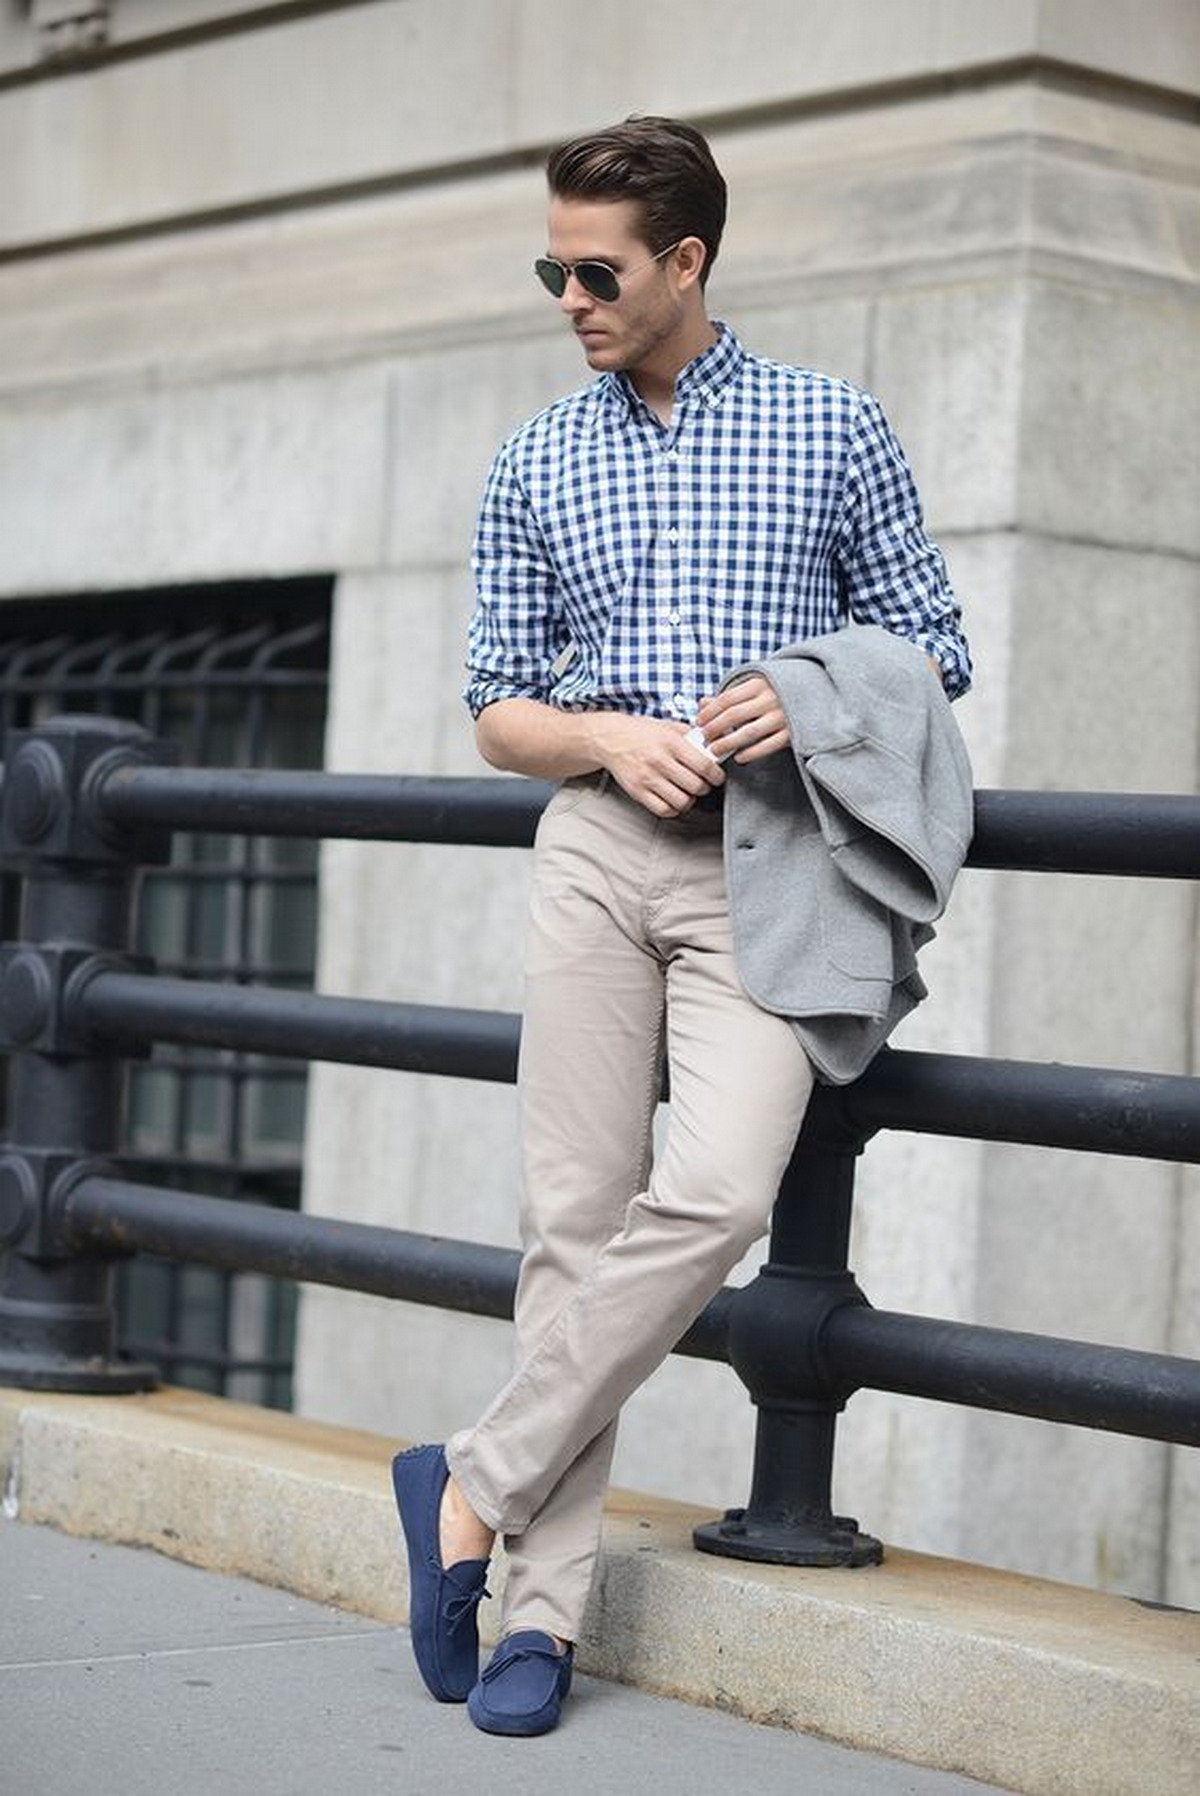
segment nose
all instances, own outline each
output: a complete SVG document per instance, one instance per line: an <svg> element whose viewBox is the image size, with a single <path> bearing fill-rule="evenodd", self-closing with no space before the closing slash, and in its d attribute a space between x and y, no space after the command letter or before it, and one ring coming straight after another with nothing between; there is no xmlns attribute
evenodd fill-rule
<svg viewBox="0 0 1200 1796"><path fill-rule="evenodd" d="M565 314L571 317L579 316L591 309L596 303L594 298L582 285L573 271L568 275L564 291L560 300L560 307Z"/></svg>

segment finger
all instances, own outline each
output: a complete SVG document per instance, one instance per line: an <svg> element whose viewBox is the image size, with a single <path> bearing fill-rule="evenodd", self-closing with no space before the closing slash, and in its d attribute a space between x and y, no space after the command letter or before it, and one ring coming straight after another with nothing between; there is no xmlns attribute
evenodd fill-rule
<svg viewBox="0 0 1200 1796"><path fill-rule="evenodd" d="M669 777L686 786L693 796L699 796L710 787L721 784L725 777L711 753L683 739L672 745L676 755L676 764L670 768Z"/></svg>
<svg viewBox="0 0 1200 1796"><path fill-rule="evenodd" d="M774 731L768 736L753 743L750 747L740 750L734 758L738 764L745 764L765 758L790 745L790 734L785 727Z"/></svg>
<svg viewBox="0 0 1200 1796"><path fill-rule="evenodd" d="M724 692L702 699L697 710L697 722L705 726L723 713L728 707L730 700L730 692Z"/></svg>
<svg viewBox="0 0 1200 1796"><path fill-rule="evenodd" d="M708 783L702 774L683 764L666 771L659 771L652 780L655 791L671 800L677 795L682 798L693 799L700 796L708 790Z"/></svg>
<svg viewBox="0 0 1200 1796"><path fill-rule="evenodd" d="M760 731L760 726L757 719L749 718L738 718L720 726L720 733L713 736L708 743L714 757L727 758L738 749L749 745Z"/></svg>
<svg viewBox="0 0 1200 1796"><path fill-rule="evenodd" d="M667 771L659 770L647 779L647 787L667 808L667 814L677 814L681 807L689 806L708 789L706 782L697 775L690 774L687 769L680 767Z"/></svg>
<svg viewBox="0 0 1200 1796"><path fill-rule="evenodd" d="M767 693L773 694L773 690L766 681L759 676L754 676L738 682L719 693L702 699L697 714L697 721L704 725L724 715L733 707L746 703L752 698Z"/></svg>
<svg viewBox="0 0 1200 1796"><path fill-rule="evenodd" d="M732 719L749 720L779 710L779 701L774 689L764 683L759 691L747 695L728 711L727 716Z"/></svg>
<svg viewBox="0 0 1200 1796"><path fill-rule="evenodd" d="M723 784L726 776L712 753L698 751L701 763L698 767L693 763L689 763L689 772L698 776L702 783L698 788L688 785L695 796L701 796L704 792L718 787Z"/></svg>
<svg viewBox="0 0 1200 1796"><path fill-rule="evenodd" d="M787 727L785 718L780 710L774 709L764 715L742 721L714 746L716 752L735 753L753 747L755 743Z"/></svg>
<svg viewBox="0 0 1200 1796"><path fill-rule="evenodd" d="M782 729L786 732L786 720L779 708L773 708L764 714L740 721L712 744L714 753L737 756L739 752L752 747L758 742Z"/></svg>
<svg viewBox="0 0 1200 1796"><path fill-rule="evenodd" d="M737 731L760 720L782 717L776 696L771 688L765 686L763 692L728 708L718 717L705 727L710 746L715 748L717 742L726 740Z"/></svg>
<svg viewBox="0 0 1200 1796"><path fill-rule="evenodd" d="M656 791L648 787L644 787L639 790L631 793L641 805L657 817L667 817L673 814L672 806Z"/></svg>

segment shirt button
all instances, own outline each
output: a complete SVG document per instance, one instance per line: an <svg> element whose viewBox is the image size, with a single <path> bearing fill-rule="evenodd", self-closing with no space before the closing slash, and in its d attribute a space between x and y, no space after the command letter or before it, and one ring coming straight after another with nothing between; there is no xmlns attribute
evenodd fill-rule
<svg viewBox="0 0 1200 1796"><path fill-rule="evenodd" d="M680 714L685 716L690 714L690 708L687 700L684 695L680 693L675 693L673 700L673 706Z"/></svg>
<svg viewBox="0 0 1200 1796"><path fill-rule="evenodd" d="M668 622L673 626L678 625L681 620L681 613L677 610L672 610L667 613Z"/></svg>
<svg viewBox="0 0 1200 1796"><path fill-rule="evenodd" d="M668 530L668 540L673 544L677 544L679 540L679 533L677 529L673 527Z"/></svg>

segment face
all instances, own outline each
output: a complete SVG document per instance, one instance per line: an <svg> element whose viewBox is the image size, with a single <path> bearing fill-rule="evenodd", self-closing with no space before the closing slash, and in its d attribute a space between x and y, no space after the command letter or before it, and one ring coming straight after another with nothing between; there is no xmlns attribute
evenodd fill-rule
<svg viewBox="0 0 1200 1796"><path fill-rule="evenodd" d="M604 302L590 295L572 274L558 305L577 335L589 366L598 372L638 369L667 349L684 328L688 306L687 294L694 282L681 283L674 253L652 262L653 251L639 235L639 209L633 201L598 202L557 197L551 200L548 223L548 254L567 264L593 259L608 264L621 280L621 293L616 301Z"/></svg>

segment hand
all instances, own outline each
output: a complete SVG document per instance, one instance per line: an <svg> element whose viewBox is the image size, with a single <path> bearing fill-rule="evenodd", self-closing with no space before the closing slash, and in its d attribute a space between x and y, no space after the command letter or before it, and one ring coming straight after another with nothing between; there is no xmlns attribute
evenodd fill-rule
<svg viewBox="0 0 1200 1796"><path fill-rule="evenodd" d="M690 810L696 799L724 782L724 773L710 755L687 740L688 726L680 722L614 712L594 713L594 743L599 760L630 796L657 817L681 816Z"/></svg>
<svg viewBox="0 0 1200 1796"><path fill-rule="evenodd" d="M781 705L773 687L761 675L751 675L701 702L697 717L712 752L722 759L731 757L741 765L762 759L790 745L790 735Z"/></svg>

